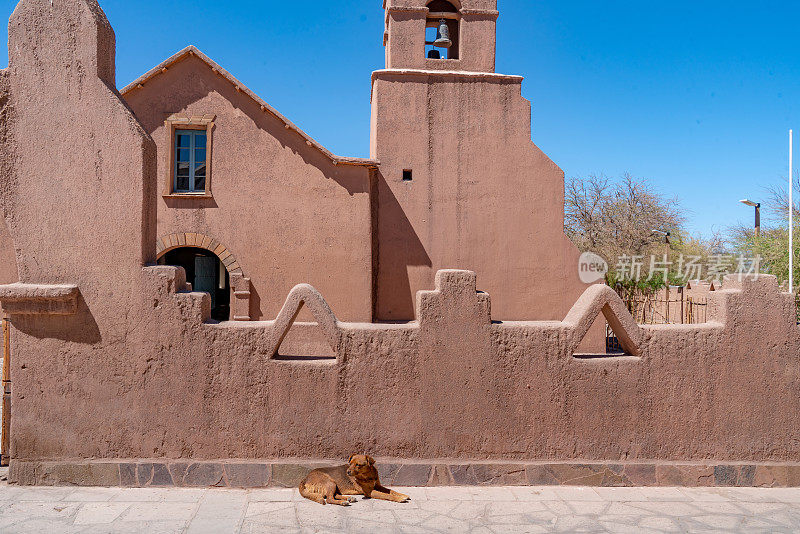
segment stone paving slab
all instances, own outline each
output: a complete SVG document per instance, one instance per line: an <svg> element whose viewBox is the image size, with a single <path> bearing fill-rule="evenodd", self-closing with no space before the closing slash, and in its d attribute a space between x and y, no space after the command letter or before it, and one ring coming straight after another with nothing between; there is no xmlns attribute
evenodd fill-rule
<svg viewBox="0 0 800 534"><path fill-rule="evenodd" d="M559 532L754 532L787 533L800 531L800 489L720 488L621 488L508 486L504 487L422 487L396 488L412 497L411 502L400 504L362 498L349 507L323 506L303 499L295 489L240 490L221 488L197 489L173 488L36 488L0 485L0 533L145 533L149 534L206 533L466 533L477 534Z"/></svg>

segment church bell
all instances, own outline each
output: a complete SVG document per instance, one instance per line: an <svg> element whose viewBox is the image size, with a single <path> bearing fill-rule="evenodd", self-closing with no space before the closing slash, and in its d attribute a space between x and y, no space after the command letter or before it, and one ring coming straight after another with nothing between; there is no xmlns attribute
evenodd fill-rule
<svg viewBox="0 0 800 534"><path fill-rule="evenodd" d="M438 32L437 39L434 41L433 46L441 48L449 48L452 46L452 42L450 39L449 29L447 25L447 21L444 19L440 19Z"/></svg>

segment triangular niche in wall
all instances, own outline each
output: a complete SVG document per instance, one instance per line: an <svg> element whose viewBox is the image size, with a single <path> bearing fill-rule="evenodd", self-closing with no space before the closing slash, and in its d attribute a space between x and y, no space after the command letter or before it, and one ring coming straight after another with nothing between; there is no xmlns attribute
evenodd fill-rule
<svg viewBox="0 0 800 534"><path fill-rule="evenodd" d="M327 303L318 291L308 284L302 284L293 288L272 326L270 334L270 343L268 349L272 359L301 361L328 360L336 358L340 336L336 318ZM317 322L295 322L303 306L307 307Z"/></svg>
<svg viewBox="0 0 800 534"><path fill-rule="evenodd" d="M597 284L589 287L573 306L563 322L571 329L569 352L575 357L581 359L591 359L613 357L639 357L642 338L642 332L621 299L613 289L606 285ZM608 336L605 353L575 353L594 322L602 314L614 336Z"/></svg>

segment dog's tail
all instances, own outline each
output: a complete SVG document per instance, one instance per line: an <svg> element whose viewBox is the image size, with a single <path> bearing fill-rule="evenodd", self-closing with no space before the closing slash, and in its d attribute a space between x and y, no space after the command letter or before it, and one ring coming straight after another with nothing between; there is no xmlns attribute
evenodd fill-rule
<svg viewBox="0 0 800 534"><path fill-rule="evenodd" d="M300 483L298 488L300 493L303 497L318 503L325 505L326 503L324 496L309 490L304 481Z"/></svg>

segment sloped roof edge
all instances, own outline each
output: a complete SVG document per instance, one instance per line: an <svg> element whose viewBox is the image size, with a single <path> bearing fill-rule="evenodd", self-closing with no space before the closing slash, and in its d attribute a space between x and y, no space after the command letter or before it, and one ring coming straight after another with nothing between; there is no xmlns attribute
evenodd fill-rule
<svg viewBox="0 0 800 534"><path fill-rule="evenodd" d="M308 146L316 148L330 159L334 165L342 164L377 168L379 161L373 159L338 156L332 153L243 84L231 74L199 50L194 45L189 45L144 74L123 88L120 92L123 96L143 87L149 80L162 73L171 66L193 55L200 59L205 63L216 73L224 78L229 82L239 91L247 95L259 105L262 111L270 114L284 123L286 129L295 131L305 141Z"/></svg>

